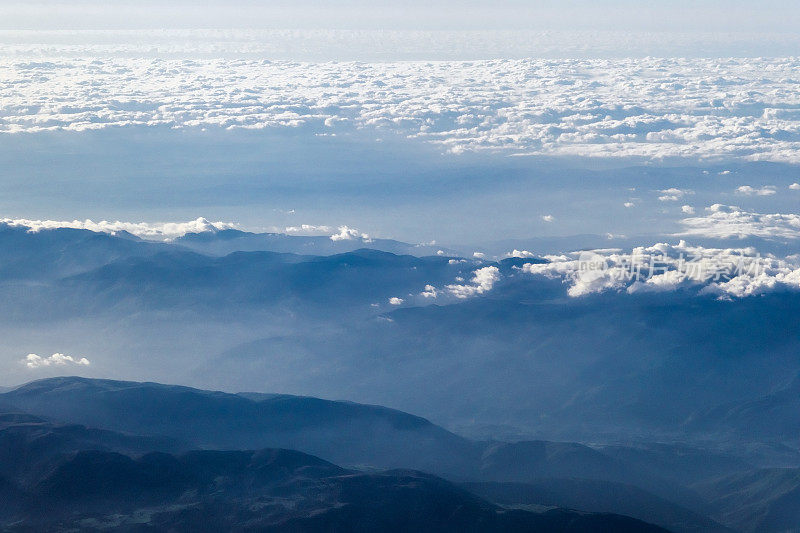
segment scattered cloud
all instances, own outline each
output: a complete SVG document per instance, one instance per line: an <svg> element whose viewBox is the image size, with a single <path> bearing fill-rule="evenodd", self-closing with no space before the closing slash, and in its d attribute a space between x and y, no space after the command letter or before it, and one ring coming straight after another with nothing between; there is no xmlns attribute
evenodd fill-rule
<svg viewBox="0 0 800 533"><path fill-rule="evenodd" d="M736 206L727 206L720 204L715 204L705 209L707 213L703 216L685 218L681 222L685 229L675 235L681 237L689 237L693 236L713 238L744 238L751 237L800 239L800 215L794 214L764 214L746 211Z"/></svg>
<svg viewBox="0 0 800 533"><path fill-rule="evenodd" d="M636 203L628 201L630 202L626 202L622 205L627 208L634 208Z"/></svg>
<svg viewBox="0 0 800 533"><path fill-rule="evenodd" d="M404 299L397 297L390 297L388 301L390 305L392 305L396 306L401 305L404 303Z"/></svg>
<svg viewBox="0 0 800 533"><path fill-rule="evenodd" d="M449 293L457 298L462 299L481 294L491 291L495 284L500 278L499 268L492 266L487 266L479 269L475 271L470 284L457 284L447 285L446 288Z"/></svg>
<svg viewBox="0 0 800 533"><path fill-rule="evenodd" d="M661 195L657 199L662 202L674 201L678 201L686 196L695 193L690 190L684 190L676 188L667 188L669 189L660 190Z"/></svg>
<svg viewBox="0 0 800 533"><path fill-rule="evenodd" d="M506 253L507 257L516 258L534 258L538 256L532 252L525 250L519 250L515 249L507 254Z"/></svg>
<svg viewBox="0 0 800 533"><path fill-rule="evenodd" d="M425 286L424 291L421 292L420 295L425 298L437 298L439 293L439 291L433 286L429 284Z"/></svg>
<svg viewBox="0 0 800 533"><path fill-rule="evenodd" d="M800 183L795 182L789 186L789 189L794 190L800 190Z"/></svg>
<svg viewBox="0 0 800 533"><path fill-rule="evenodd" d="M85 358L77 358L59 353L55 353L48 357L43 357L36 354L29 354L21 361L27 368L32 369L54 366L90 366L90 361Z"/></svg>
<svg viewBox="0 0 800 533"><path fill-rule="evenodd" d="M365 242L371 242L369 235L349 226L342 225L335 229L333 227L326 225L303 224L296 226L285 227L284 232L290 235L313 236L329 236L332 241L340 241L361 239Z"/></svg>
<svg viewBox="0 0 800 533"><path fill-rule="evenodd" d="M760 188L755 188L749 185L745 185L737 188L736 193L740 195L751 196L768 196L776 194L776 188L773 186L764 186Z"/></svg>
<svg viewBox="0 0 800 533"><path fill-rule="evenodd" d="M548 214L546 215L542 215L541 218L544 222L548 222L549 223L554 221L555 219L556 218L552 215Z"/></svg>
<svg viewBox="0 0 800 533"><path fill-rule="evenodd" d="M695 214L695 209L693 206L689 205L683 205L681 208L682 213L687 214Z"/></svg>

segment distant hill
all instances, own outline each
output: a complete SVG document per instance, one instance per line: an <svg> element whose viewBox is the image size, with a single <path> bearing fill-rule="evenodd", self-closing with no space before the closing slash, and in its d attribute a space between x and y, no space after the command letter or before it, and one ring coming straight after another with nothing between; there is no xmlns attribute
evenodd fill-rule
<svg viewBox="0 0 800 533"><path fill-rule="evenodd" d="M687 420L687 427L695 431L716 432L729 435L735 438L751 440L765 439L780 442L797 442L800 429L800 375L789 384L776 391L755 399L726 402L714 408L700 411Z"/></svg>
<svg viewBox="0 0 800 533"><path fill-rule="evenodd" d="M401 255L428 256L436 255L440 252L450 256L461 255L454 250L432 244L411 244L390 239L372 239L360 237L333 240L330 236L304 236L279 233L256 233L230 229L211 232L191 233L175 239L175 243L183 247L207 254L222 256L239 251L266 251L310 255L331 255L349 252L361 249L374 249Z"/></svg>
<svg viewBox="0 0 800 533"><path fill-rule="evenodd" d="M553 509L538 513L503 509L439 478L414 471L391 471L367 474L349 471L312 456L289 450L271 449L256 451L196 451L176 456L155 452L135 459L112 452L84 451L64 456L37 480L27 485L25 493L14 487L14 494L28 494L31 499L8 511L5 526L14 529L34 529L127 530L146 528L175 531L350 531L453 531L608 532L655 533L665 530L628 517Z"/></svg>
<svg viewBox="0 0 800 533"><path fill-rule="evenodd" d="M746 533L758 533L767 531L793 533L800 531L800 468L772 468L752 471L728 476L695 484L693 488L710 501L710 510L719 521Z"/></svg>
<svg viewBox="0 0 800 533"><path fill-rule="evenodd" d="M45 279L60 278L85 272L123 258L151 256L165 249L165 244L142 241L128 234L116 236L83 230L65 228L44 230L33 232L26 227L11 226L0 223L0 278L6 281L14 279Z"/></svg>
<svg viewBox="0 0 800 533"><path fill-rule="evenodd" d="M196 450L176 453L162 451L182 446L172 441L57 423L5 407L0 413L0 531L122 530L219 531L434 531L631 532L660 532L665 530L629 517L606 513L580 512L557 508L507 509L488 502L438 477L411 470L359 471L344 468L302 452L284 449L241 451ZM125 386L117 381L117 385L96 384L107 393ZM407 420L399 423L416 427L420 421ZM172 419L177 426L187 420Z"/></svg>
<svg viewBox="0 0 800 533"><path fill-rule="evenodd" d="M618 513L656 523L676 533L704 532L713 533L730 533L734 531L700 514L632 485L592 479L570 478L544 478L527 483L491 482L465 483L461 485L468 490L492 502L506 506L535 504L568 508L578 508L589 511Z"/></svg>
<svg viewBox="0 0 800 533"><path fill-rule="evenodd" d="M73 423L133 434L168 437L194 447L224 449L252 449L270 447L298 449L340 464L369 465L380 468L406 468L463 474L470 470L479 452L474 444L418 417L383 407L282 395L255 400L245 396L166 385L66 377L37 381L0 395L0 402L31 413Z"/></svg>
<svg viewBox="0 0 800 533"><path fill-rule="evenodd" d="M9 434L21 433L20 422L26 428L23 433L46 431L54 445L45 456L49 458L83 449L138 453L154 450L289 448L312 454L336 464L367 469L411 468L439 474L454 480L504 483L513 482L539 487L524 501L497 499L500 504L543 505L628 514L636 505L626 506L624 502L639 502L652 514L634 513L638 518L678 531L719 531L718 526L701 515L705 502L693 492L677 483L683 475L669 482L654 461L640 458L636 451L614 446L612 455L581 444L538 441L509 443L469 441L419 417L383 407L278 394L247 393L233 394L168 385L69 377L38 380L0 395L0 403L34 415L8 413ZM662 470L689 470L705 455L714 455L694 450L664 448L652 453L671 465ZM708 471L721 474L736 470L724 462ZM83 426L65 426L47 422L39 417L66 421ZM17 448L9 447L11 456L22 456Z"/></svg>

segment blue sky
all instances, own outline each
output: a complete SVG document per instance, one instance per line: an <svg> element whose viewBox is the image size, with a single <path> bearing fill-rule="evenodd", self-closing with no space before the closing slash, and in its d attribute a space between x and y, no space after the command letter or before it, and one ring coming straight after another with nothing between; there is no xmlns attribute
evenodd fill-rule
<svg viewBox="0 0 800 533"><path fill-rule="evenodd" d="M350 0L337 2L303 1L278 1L264 2L237 0L232 2L176 0L168 3L145 0L128 0L116 1L88 0L73 2L35 0L23 2L12 0L3 3L0 12L3 27L17 29L148 27L247 27L377 29L570 29L697 32L721 31L742 32L793 32L800 22L800 9L796 2L783 0L749 1L635 1L631 0L595 1L538 1L507 0L496 2L413 1L402 2Z"/></svg>
<svg viewBox="0 0 800 533"><path fill-rule="evenodd" d="M0 216L16 219L120 219L132 221L194 220L198 217L242 223L248 228L276 230L301 224L354 227L374 236L469 245L491 240L590 233L621 235L678 233L687 219L718 203L755 213L792 213L800 191L792 186L800 181L800 102L795 81L800 53L799 6L788 2L450 2L199 2L3 2L0 9L0 151Z"/></svg>

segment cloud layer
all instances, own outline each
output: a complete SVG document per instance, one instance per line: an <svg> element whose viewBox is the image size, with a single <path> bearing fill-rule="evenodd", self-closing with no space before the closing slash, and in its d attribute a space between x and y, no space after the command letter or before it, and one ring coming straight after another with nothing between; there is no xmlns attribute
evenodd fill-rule
<svg viewBox="0 0 800 533"><path fill-rule="evenodd" d="M202 217L191 221L183 222L153 223L142 223L115 221L103 221L81 220L65 221L18 219L0 219L0 224L16 227L24 227L33 232L62 228L81 229L102 233L115 234L121 232L126 232L145 239L158 240L170 240L187 234L240 228L237 224L226 222L211 222Z"/></svg>
<svg viewBox="0 0 800 533"><path fill-rule="evenodd" d="M800 162L800 94L793 83L800 59L748 59L506 60L455 62L321 63L249 60L82 59L58 58L34 61L0 57L0 132L31 132L64 129L77 131L137 125L182 128L305 128L314 133L344 133L350 131L388 132L435 143L452 152L491 150L507 153L649 159L680 158L724 158Z"/></svg>
<svg viewBox="0 0 800 533"><path fill-rule="evenodd" d="M29 354L20 362L30 369L35 369L43 367L57 366L90 366L90 361L85 358L77 358L59 353L55 353L48 357L43 357L36 354Z"/></svg>
<svg viewBox="0 0 800 533"><path fill-rule="evenodd" d="M794 56L800 45L800 37L791 31L775 33L711 30L686 32L667 32L637 31L619 28L619 21L614 22L614 30L561 30L541 21L541 11L537 10L537 19L544 29L506 30L421 30L417 19L413 23L414 30L258 29L160 29L141 29L143 25L135 24L136 30L0 30L0 53L12 57L38 58L45 57L94 57L239 58L306 61L354 60L361 61L433 60L473 60L483 58L518 58L535 57L551 59L575 58L684 57L765 57ZM31 17L30 23L6 21L6 28L35 27L42 23L43 13L52 18L56 16L51 2L43 12ZM154 23L151 13L141 22ZM178 17L183 21L187 14L185 8ZM81 17L81 27L86 27L86 17ZM113 12L120 16L116 3ZM4 6L0 2L0 17ZM99 27L108 28L106 22Z"/></svg>
<svg viewBox="0 0 800 533"><path fill-rule="evenodd" d="M594 251L547 257L550 262L545 264L526 264L521 267L523 273L561 279L569 285L568 294L575 297L612 290L631 293L672 291L684 288L694 288L701 294L709 294L724 298L740 298L780 290L800 290L800 265L797 257L780 259L770 255L762 256L753 248L709 248L689 245L684 240L674 245L662 243L647 247L636 247L631 252L611 251Z"/></svg>
<svg viewBox="0 0 800 533"><path fill-rule="evenodd" d="M706 215L686 218L681 221L684 228L677 236L688 237L693 236L715 238L746 238L751 237L793 239L800 239L800 215L791 213L787 214L776 213L772 214L764 214L747 211L735 206L726 206L718 203L706 208Z"/></svg>

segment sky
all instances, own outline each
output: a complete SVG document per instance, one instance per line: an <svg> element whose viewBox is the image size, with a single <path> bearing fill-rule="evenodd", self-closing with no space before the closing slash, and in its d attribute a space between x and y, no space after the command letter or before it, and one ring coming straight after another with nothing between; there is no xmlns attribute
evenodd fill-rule
<svg viewBox="0 0 800 533"><path fill-rule="evenodd" d="M208 218L263 231L302 226L352 227L372 236L471 245L500 240L593 233L603 235L678 234L686 219L717 204L761 214L792 213L800 192L794 185L800 181L800 102L795 75L800 65L799 6L789 2L499 2L291 2L140 2L2 2L0 13L0 216L11 219L165 222Z"/></svg>
<svg viewBox="0 0 800 533"><path fill-rule="evenodd" d="M539 1L503 0L489 3L480 1L406 1L402 2L353 0L345 1L275 1L235 0L231 2L176 0L167 4L150 0L36 1L10 1L4 2L0 10L2 25L8 29L88 29L222 27L293 28L477 30L497 29L604 30L694 32L794 32L800 21L800 6L788 0L744 1L705 0L639 1L630 0L586 1Z"/></svg>

